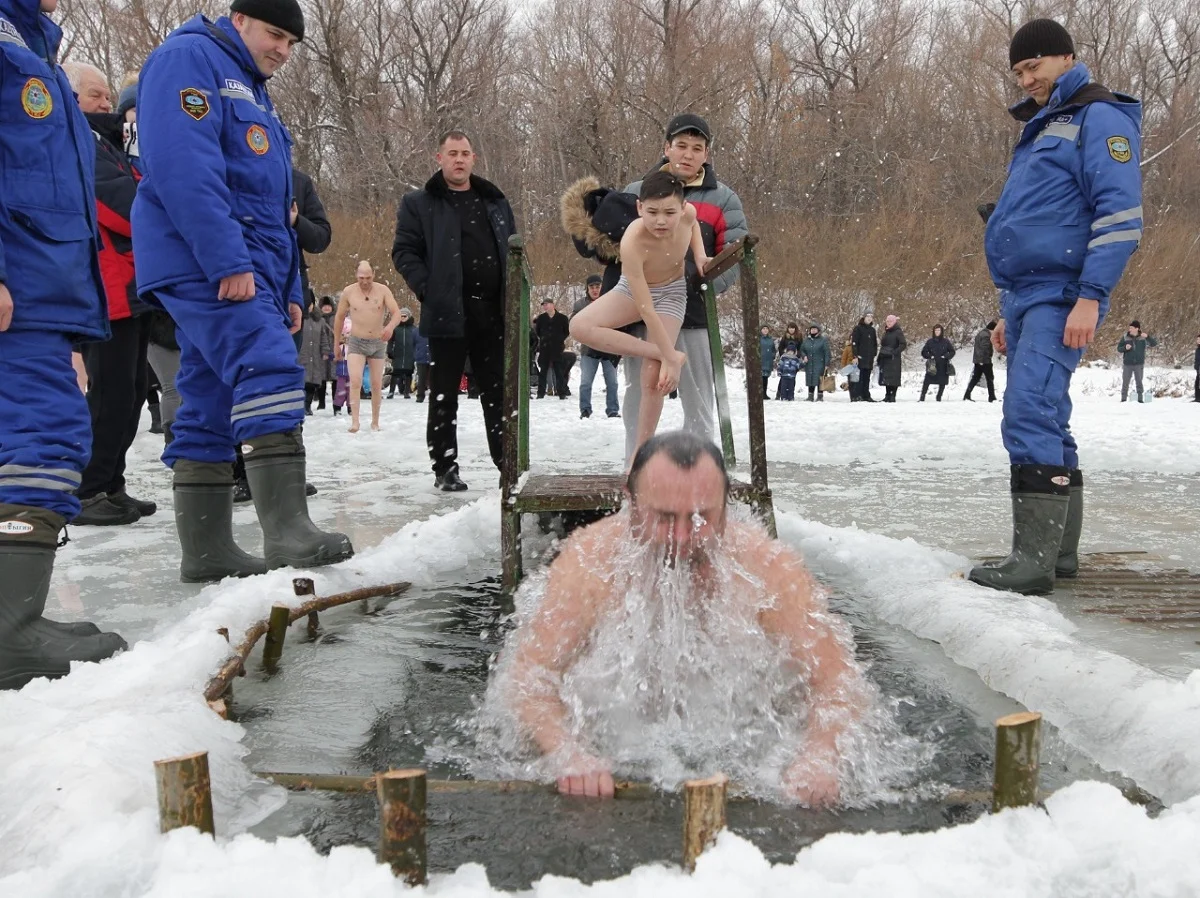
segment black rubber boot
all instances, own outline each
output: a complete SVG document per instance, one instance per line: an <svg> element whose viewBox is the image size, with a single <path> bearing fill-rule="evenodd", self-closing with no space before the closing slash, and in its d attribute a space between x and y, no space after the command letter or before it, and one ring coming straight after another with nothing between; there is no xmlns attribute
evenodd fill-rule
<svg viewBox="0 0 1200 898"><path fill-rule="evenodd" d="M1073 469L1070 473L1068 512L1058 557L1055 567L1055 575L1059 578L1072 579L1077 577L1079 568L1078 547L1082 531L1083 517L1083 478L1081 469Z"/></svg>
<svg viewBox="0 0 1200 898"><path fill-rule="evenodd" d="M1013 546L1010 555L998 564L978 566L970 570L969 579L981 585L1028 595L1044 595L1053 591L1055 580L1055 568L1067 518L1070 478L1069 469L1061 466L1027 465L1013 465L1011 483L1013 518Z"/></svg>
<svg viewBox="0 0 1200 898"><path fill-rule="evenodd" d="M334 564L352 557L354 553L349 538L341 533L322 531L313 524L308 513L306 497L306 463L301 432L298 428L290 432L253 438L243 444L246 471L259 521L264 533L264 554L269 568L289 567L304 568Z"/></svg>
<svg viewBox="0 0 1200 898"><path fill-rule="evenodd" d="M242 577L265 573L268 569L265 560L248 554L238 547L232 533L233 481L231 465L180 460L175 463L173 492L176 528L182 551L180 578L185 583L215 582L228 577Z"/></svg>
<svg viewBox="0 0 1200 898"><path fill-rule="evenodd" d="M148 431L153 434L164 434L160 404L156 403L147 405L151 416L151 425Z"/></svg>
<svg viewBox="0 0 1200 898"><path fill-rule="evenodd" d="M68 675L72 661L100 661L127 647L123 639L115 634L103 634L92 624L59 624L42 617L48 593L62 517L40 508L0 504L0 689L18 689L37 677L59 677Z"/></svg>

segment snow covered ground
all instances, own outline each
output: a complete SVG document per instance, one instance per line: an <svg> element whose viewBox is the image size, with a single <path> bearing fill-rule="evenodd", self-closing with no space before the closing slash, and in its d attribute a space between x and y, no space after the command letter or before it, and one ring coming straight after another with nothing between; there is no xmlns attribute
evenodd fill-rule
<svg viewBox="0 0 1200 898"><path fill-rule="evenodd" d="M961 377L942 403L916 404L916 384L905 386L896 405L851 405L843 392L820 404L767 402L768 453L782 539L800 549L817 574L855 601L857 610L910 632L947 671L1045 713L1063 740L1107 769L1130 776L1170 805L1154 819L1106 785L1080 782L1055 795L1046 805L927 834L831 835L800 853L793 864L770 866L752 844L727 834L691 877L654 865L595 887L551 877L534 886L538 895L612 894L1033 895L1193 895L1200 884L1200 675L1195 631L1168 633L1086 614L1063 592L1044 600L985 591L954 577L978 554L1005 550L1008 538L1007 461L999 442L1000 403L963 403ZM201 588L178 583L168 472L155 462L157 438L142 434L130 458L130 492L160 502L160 514L123 529L73 528L55 571L48 613L64 619L90 619L123 632L134 648L102 665L81 666L67 679L0 695L0 896L390 895L407 891L362 848L340 848L322 857L302 839L263 840L244 832L287 800L281 790L252 780L242 725L214 718L199 694L227 649L215 628L239 632L290 593L291 571ZM424 407L398 398L384 402L384 431L347 436L345 419L319 412L306 427L315 521L350 533L360 553L350 563L316 573L318 593L401 579L423 586L461 582L499 568L499 495L486 453L477 402L462 401L460 435L467 494L436 494L424 452ZM1199 405L1175 398L1121 405L1115 397L1120 371L1088 368L1077 376L1075 428L1089 485L1083 550L1143 549L1161 555L1173 566L1200 570ZM619 470L622 426L602 417L580 422L575 400L533 402L531 453L534 470ZM192 831L158 835L152 761L201 749L210 753L220 838L214 842ZM470 865L430 883L430 894L471 896L490 894L484 869ZM742 377L730 371L737 452L743 465L748 455ZM1152 383L1190 396L1189 372L1156 371ZM245 548L259 542L251 508L234 515ZM669 402L664 427L682 420L678 404Z"/></svg>

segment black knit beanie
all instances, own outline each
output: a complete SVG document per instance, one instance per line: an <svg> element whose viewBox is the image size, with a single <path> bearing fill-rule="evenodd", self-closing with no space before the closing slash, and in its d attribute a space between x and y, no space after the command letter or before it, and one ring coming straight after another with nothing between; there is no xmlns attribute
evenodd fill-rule
<svg viewBox="0 0 1200 898"><path fill-rule="evenodd" d="M1062 25L1052 19L1036 19L1025 24L1015 33L1010 44L1009 54L1011 67L1022 61L1049 56L1074 55L1075 51L1071 36Z"/></svg>
<svg viewBox="0 0 1200 898"><path fill-rule="evenodd" d="M305 25L303 12L297 0L233 0L230 9L230 13L241 13L249 17L258 19L293 34L298 40L303 40Z"/></svg>

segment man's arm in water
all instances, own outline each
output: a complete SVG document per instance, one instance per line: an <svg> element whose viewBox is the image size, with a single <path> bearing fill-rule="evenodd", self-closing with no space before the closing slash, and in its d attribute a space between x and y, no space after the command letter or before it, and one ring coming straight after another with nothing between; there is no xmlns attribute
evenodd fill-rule
<svg viewBox="0 0 1200 898"><path fill-rule="evenodd" d="M865 712L867 698L860 672L853 661L852 647L839 640L835 619L827 609L802 561L788 549L779 546L778 552L769 562L765 577L770 594L775 598L776 606L762 613L761 621L765 631L776 636L804 671L810 704L806 735L793 762L784 773L784 784L788 793L805 805L814 806L835 804L839 797L839 737Z"/></svg>
<svg viewBox="0 0 1200 898"><path fill-rule="evenodd" d="M518 641L513 669L516 713L525 729L543 754L557 757L559 770L558 786L561 793L611 798L614 790L609 765L580 746L567 728L567 710L561 699L562 678L578 657L611 593L592 570L597 543L595 529L604 523L577 532L551 566L543 600Z"/></svg>

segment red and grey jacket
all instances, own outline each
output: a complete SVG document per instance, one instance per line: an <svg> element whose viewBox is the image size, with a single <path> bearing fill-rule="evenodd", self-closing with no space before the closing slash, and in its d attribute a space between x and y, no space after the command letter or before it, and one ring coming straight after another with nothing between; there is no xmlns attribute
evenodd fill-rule
<svg viewBox="0 0 1200 898"><path fill-rule="evenodd" d="M131 209L141 175L123 151L122 121L116 114L91 113L86 116L96 138L95 186L97 215L101 239L99 265L108 303L109 319L115 321L139 315L149 308L137 298L130 218Z"/></svg>
<svg viewBox="0 0 1200 898"><path fill-rule="evenodd" d="M685 186L685 200L696 207L704 244L710 257L718 254L725 246L747 236L748 228L741 200L731 188L718 180L711 163L705 163L701 172ZM689 254L686 265L688 295L683 328L707 328L706 304L701 288L702 281L695 269ZM736 282L740 267L736 266L714 280L713 286L718 296ZM624 192L635 196L640 193L642 180L627 185ZM652 172L666 168L668 161L664 158Z"/></svg>
<svg viewBox="0 0 1200 898"><path fill-rule="evenodd" d="M620 275L619 245L626 228L638 217L636 203L642 181L633 182L622 191L601 187L597 178L587 176L571 185L559 200L563 228L571 236L580 255L594 259L605 265L602 289L606 292L616 285ZM747 236L748 228L740 199L730 187L718 181L710 163L705 163L702 170L685 188L685 200L696 207L702 236L709 256L715 256L729 244ZM682 328L707 328L706 301L701 289L702 281L694 266L689 250L685 270L689 289ZM736 266L713 280L713 286L719 296L736 282L740 268ZM664 158L655 172L667 165Z"/></svg>

